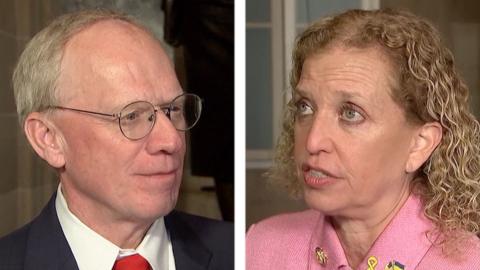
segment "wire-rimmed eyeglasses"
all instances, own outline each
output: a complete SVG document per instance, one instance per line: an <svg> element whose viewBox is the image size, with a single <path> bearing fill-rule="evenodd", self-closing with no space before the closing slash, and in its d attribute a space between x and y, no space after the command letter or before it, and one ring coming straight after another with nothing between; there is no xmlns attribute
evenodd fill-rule
<svg viewBox="0 0 480 270"><path fill-rule="evenodd" d="M118 113L109 114L60 106L50 106L51 109L58 109L98 115L110 117L114 120L118 120L119 127L123 135L130 140L138 140L143 138L149 134L155 125L158 111L162 111L172 124L178 131L186 131L192 128L199 120L202 109L202 101L200 97L194 94L184 93L173 99L170 103L156 106L147 101L136 101L127 105Z"/></svg>

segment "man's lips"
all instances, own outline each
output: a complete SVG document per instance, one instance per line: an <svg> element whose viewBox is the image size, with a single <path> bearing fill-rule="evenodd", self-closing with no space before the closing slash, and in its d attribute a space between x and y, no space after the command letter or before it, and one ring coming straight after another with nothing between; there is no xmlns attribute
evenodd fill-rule
<svg viewBox="0 0 480 270"><path fill-rule="evenodd" d="M135 173L136 175L143 176L166 176L175 174L178 170L179 169L174 169L172 170L167 170L153 171L143 172Z"/></svg>

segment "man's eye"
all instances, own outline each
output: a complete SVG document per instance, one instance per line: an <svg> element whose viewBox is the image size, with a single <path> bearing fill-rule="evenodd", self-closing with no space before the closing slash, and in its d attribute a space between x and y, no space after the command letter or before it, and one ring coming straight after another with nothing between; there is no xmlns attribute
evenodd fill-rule
<svg viewBox="0 0 480 270"><path fill-rule="evenodd" d="M183 108L179 105L173 105L172 107L171 105L170 111L173 112L180 112L182 109Z"/></svg>
<svg viewBox="0 0 480 270"><path fill-rule="evenodd" d="M171 108L169 107L161 107L160 109L164 114L168 116L171 112Z"/></svg>
<svg viewBox="0 0 480 270"><path fill-rule="evenodd" d="M135 111L128 113L123 117L122 117L123 119L128 121L132 121L136 120L139 116L139 112Z"/></svg>
<svg viewBox="0 0 480 270"><path fill-rule="evenodd" d="M365 118L364 117L353 105L347 104L341 109L340 116L341 119L347 122L354 123L358 123L362 122Z"/></svg>
<svg viewBox="0 0 480 270"><path fill-rule="evenodd" d="M311 106L304 100L300 100L295 103L295 114L299 116L301 116L313 114L313 110Z"/></svg>

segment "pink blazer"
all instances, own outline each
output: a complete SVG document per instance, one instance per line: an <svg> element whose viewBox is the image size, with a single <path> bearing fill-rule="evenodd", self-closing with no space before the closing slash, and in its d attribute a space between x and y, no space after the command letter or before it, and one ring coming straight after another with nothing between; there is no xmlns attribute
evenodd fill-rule
<svg viewBox="0 0 480 270"><path fill-rule="evenodd" d="M247 234L246 245L246 266L247 270L282 269L314 269L329 270L350 269L344 252L337 236L328 218L313 210L307 210L302 212L279 215L267 219L251 226ZM427 239L426 232L433 228L433 224L425 218L420 200L414 196L410 196L406 203L377 239L364 260L357 269L378 270L390 269L399 270L403 269L408 270L414 269L421 270L480 270L480 241L477 236L472 235L469 242L462 246L461 258L446 257L442 254L441 247L434 245ZM328 257L322 265L317 257L319 253Z"/></svg>

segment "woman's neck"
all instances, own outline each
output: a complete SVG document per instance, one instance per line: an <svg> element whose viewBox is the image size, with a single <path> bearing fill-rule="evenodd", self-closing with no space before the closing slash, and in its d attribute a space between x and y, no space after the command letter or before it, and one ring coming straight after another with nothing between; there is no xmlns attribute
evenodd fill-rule
<svg viewBox="0 0 480 270"><path fill-rule="evenodd" d="M366 218L356 219L345 217L332 217L332 222L338 237L341 243L350 266L354 269L357 268L367 255L367 253L373 245L376 240L402 207L409 196L409 192L402 192L398 198L388 207L383 207L384 211L377 213Z"/></svg>

